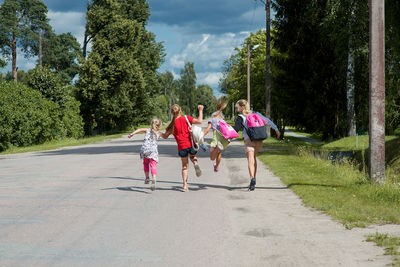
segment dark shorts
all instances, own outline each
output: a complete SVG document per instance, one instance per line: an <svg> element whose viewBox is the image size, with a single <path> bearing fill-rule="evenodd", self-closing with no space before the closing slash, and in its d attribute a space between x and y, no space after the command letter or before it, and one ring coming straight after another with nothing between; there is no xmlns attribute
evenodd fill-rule
<svg viewBox="0 0 400 267"><path fill-rule="evenodd" d="M189 153L191 155L196 155L197 153L197 152L193 147L189 147L191 148L188 148L178 151L178 155L183 158L188 157Z"/></svg>

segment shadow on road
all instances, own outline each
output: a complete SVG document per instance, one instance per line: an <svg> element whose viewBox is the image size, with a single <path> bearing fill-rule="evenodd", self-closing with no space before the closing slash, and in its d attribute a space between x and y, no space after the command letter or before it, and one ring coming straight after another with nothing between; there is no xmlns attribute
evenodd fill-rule
<svg viewBox="0 0 400 267"><path fill-rule="evenodd" d="M119 140L111 142L111 145L95 146L84 147L70 148L57 150L38 152L35 156L51 156L74 155L86 155L109 154L127 154L138 155L143 141L139 140ZM158 148L160 156L171 156L179 158L178 154L177 147L175 140L171 139L161 140ZM227 149L223 151L223 158L246 158L243 146L239 145L230 145ZM205 152L199 149L198 156L200 158L209 158L209 151Z"/></svg>
<svg viewBox="0 0 400 267"><path fill-rule="evenodd" d="M242 190L246 190L249 188L246 186L230 186L210 184L194 183L189 182L189 191L195 191L206 190L210 188L215 189L220 189L229 191ZM150 187L141 187L134 186L130 187L124 187L106 188L100 190L106 190L115 189L125 191L130 191L134 192L147 193L147 192L143 190L150 190ZM138 181L144 181L143 179L127 177L89 177L96 179L118 179ZM180 186L172 186L168 188L166 187L159 187L158 185L157 190L160 191L182 191ZM290 187L256 187L257 190L282 190L287 189ZM181 185L183 183L174 181L157 180L157 184L173 184L173 185L177 184Z"/></svg>

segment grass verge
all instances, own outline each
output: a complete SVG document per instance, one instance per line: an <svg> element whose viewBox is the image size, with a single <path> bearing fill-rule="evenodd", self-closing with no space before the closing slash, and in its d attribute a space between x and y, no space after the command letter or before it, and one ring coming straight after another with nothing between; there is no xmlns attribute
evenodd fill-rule
<svg viewBox="0 0 400 267"><path fill-rule="evenodd" d="M392 266L400 266L400 254L399 248L400 246L400 238L398 237L390 236L387 234L382 234L377 232L375 235L368 235L366 241L369 242L375 242L377 246L382 247L384 247L385 253L385 255L390 255L395 256L392 263Z"/></svg>
<svg viewBox="0 0 400 267"><path fill-rule="evenodd" d="M300 148L280 141L270 140L264 141L264 146L279 147L282 149L272 151L268 150L260 154L259 158L289 187L298 195L302 198L305 205L322 211L344 224L346 228L350 229L354 227L364 227L369 224L382 224L391 223L400 224L400 186L398 185L389 183L383 186L375 185L368 180L365 175L348 162L340 165L332 165L330 161L314 157ZM282 150L283 146L288 149Z"/></svg>

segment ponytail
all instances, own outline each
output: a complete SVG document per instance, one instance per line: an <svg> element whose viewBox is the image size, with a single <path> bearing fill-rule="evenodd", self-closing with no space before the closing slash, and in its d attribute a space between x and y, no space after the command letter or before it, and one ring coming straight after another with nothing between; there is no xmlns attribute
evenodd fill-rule
<svg viewBox="0 0 400 267"><path fill-rule="evenodd" d="M226 108L227 104L224 100L225 100L224 97L220 97L217 102L216 105L217 111L212 114L212 117L216 117L220 116L220 117L224 118L224 116L222 112L225 108Z"/></svg>
<svg viewBox="0 0 400 267"><path fill-rule="evenodd" d="M156 118L154 118L151 123L151 128L154 136L156 136L156 132L158 132L159 131L162 124L162 121L160 119Z"/></svg>
<svg viewBox="0 0 400 267"><path fill-rule="evenodd" d="M174 127L176 119L180 113L181 111L181 107L179 105L175 104L171 107L171 113L173 117L171 122L169 124L166 129L166 132L170 132L173 133L174 131Z"/></svg>

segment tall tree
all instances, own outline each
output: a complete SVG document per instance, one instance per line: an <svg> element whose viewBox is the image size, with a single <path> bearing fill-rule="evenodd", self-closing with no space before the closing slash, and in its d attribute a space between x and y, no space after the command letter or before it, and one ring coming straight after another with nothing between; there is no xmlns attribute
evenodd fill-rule
<svg viewBox="0 0 400 267"><path fill-rule="evenodd" d="M17 56L17 48L21 47L27 58L38 53L39 31L48 28L47 9L46 5L41 0L4 0L4 1L0 8L0 50L2 54L12 59L12 70L14 82L17 82L17 68L16 64Z"/></svg>
<svg viewBox="0 0 400 267"><path fill-rule="evenodd" d="M43 65L48 66L54 71L59 74L62 79L67 82L71 82L76 75L79 71L79 67L77 63L78 57L81 53L80 45L74 36L70 33L56 34L51 31L45 35L43 42Z"/></svg>
<svg viewBox="0 0 400 267"><path fill-rule="evenodd" d="M79 96L82 103L82 111L86 126L86 132L91 134L94 127L101 131L117 128L124 128L134 123L144 122L150 115L152 107L152 103L149 98L149 92L145 91L145 83L140 65L137 60L139 51L138 50L142 33L142 25L135 21L127 19L120 15L120 4L115 0L104 0L94 5L90 10L88 16L89 31L93 31L92 26L104 25L94 34L92 51L82 65L78 85L80 89Z"/></svg>
<svg viewBox="0 0 400 267"><path fill-rule="evenodd" d="M181 94L180 98L180 102L182 105L183 110L188 114L193 114L195 111L195 105L196 83L196 74L194 68L194 63L192 62L185 62L185 65L183 69L181 69L180 77Z"/></svg>

